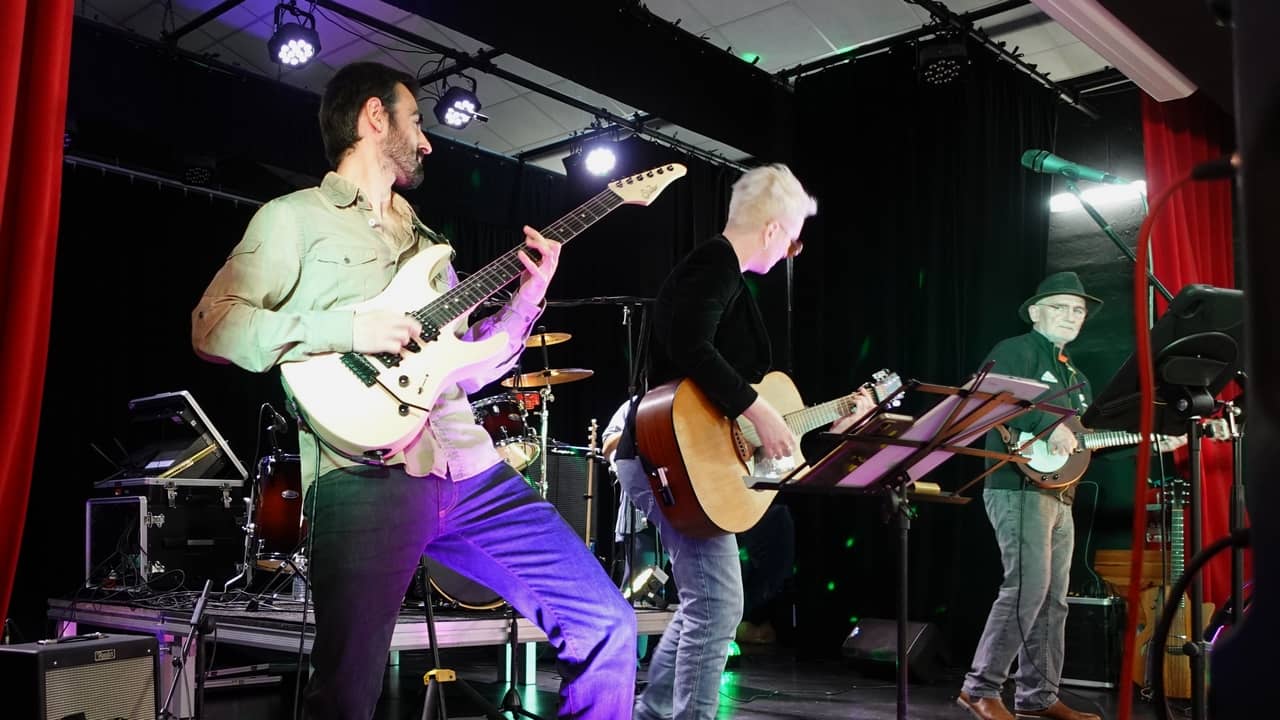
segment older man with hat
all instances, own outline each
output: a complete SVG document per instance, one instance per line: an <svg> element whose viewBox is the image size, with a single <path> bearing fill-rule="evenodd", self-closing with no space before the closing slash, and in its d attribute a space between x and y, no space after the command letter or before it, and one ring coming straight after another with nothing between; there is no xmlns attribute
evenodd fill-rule
<svg viewBox="0 0 1280 720"><path fill-rule="evenodd" d="M1064 656L1064 634L1068 607L1066 600L1074 539L1072 508L1073 492L1044 491L1027 484L1019 470L1007 464L987 477L983 500L1001 552L1004 578L957 702L981 720L1012 720L1013 716L1000 699L1014 657L1019 659L1014 707L1018 717L1045 717L1060 720L1099 720L1097 715L1080 712L1067 706L1057 697ZM1075 272L1059 272L1046 277L1018 310L1019 318L1031 324L1030 332L1000 341L987 356L995 372L1035 380L1050 386L1045 396L1059 394L1055 403L1082 413L1092 400L1092 387L1067 356L1065 346L1076 338L1087 317L1096 314L1103 302L1085 292ZM1011 432L1041 433L1061 416L1031 411L1007 423ZM1068 454L1076 450L1077 438L1065 425L1058 425L1046 439L1051 453ZM1007 445L995 429L987 436L987 449L1007 451ZM1061 389L1081 385L1063 397Z"/></svg>

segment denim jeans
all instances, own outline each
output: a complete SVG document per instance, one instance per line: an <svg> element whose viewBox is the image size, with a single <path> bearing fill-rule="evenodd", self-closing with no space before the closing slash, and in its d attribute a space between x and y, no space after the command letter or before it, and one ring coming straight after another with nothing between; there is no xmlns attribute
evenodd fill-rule
<svg viewBox="0 0 1280 720"><path fill-rule="evenodd" d="M556 652L562 678L559 717L616 720L629 715L634 698L636 616L593 556L558 513L504 462L458 483L438 476L411 477L400 468L345 468L326 473L311 488L306 502L313 545L309 572L315 609L316 635L311 658L313 673L305 694L305 717L319 719L364 720L372 716L380 693L392 635L407 587L423 552L437 562L494 590L544 631Z"/></svg>
<svg viewBox="0 0 1280 720"><path fill-rule="evenodd" d="M673 574L678 589L679 605L650 662L647 688L637 700L634 717L640 720L692 719L709 720L715 717L719 703L720 680L727 659L729 644L742 617L744 603L740 561L735 535L727 534L707 539L689 537L673 529L663 515L639 459L619 459L616 464L620 482L635 504L659 530L661 539L671 559Z"/></svg>
<svg viewBox="0 0 1280 720"><path fill-rule="evenodd" d="M984 503L1000 549L1005 577L992 607L963 688L972 697L999 697L1015 655L1019 659L1016 679L1015 710L1041 710L1057 702L1064 654L1064 635L1068 607L1066 600L1074 540L1073 508L1052 494L1029 490L985 489Z"/></svg>

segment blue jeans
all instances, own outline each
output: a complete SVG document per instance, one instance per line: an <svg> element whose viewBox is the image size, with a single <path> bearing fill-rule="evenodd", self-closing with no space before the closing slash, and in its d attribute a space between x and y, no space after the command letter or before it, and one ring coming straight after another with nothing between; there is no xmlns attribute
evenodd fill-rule
<svg viewBox="0 0 1280 720"><path fill-rule="evenodd" d="M984 503L1000 549L1005 577L991 610L963 688L971 697L999 697L1015 655L1020 660L1016 678L1015 710L1042 710L1057 702L1064 654L1064 636L1068 607L1066 600L1074 540L1072 509L1055 495L1031 490L985 489Z"/></svg>
<svg viewBox="0 0 1280 720"><path fill-rule="evenodd" d="M619 479L634 503L657 528L671 559L673 573L679 595L679 605L650 662L647 689L637 700L634 717L640 720L693 719L713 719L718 709L721 674L727 660L729 644L742 617L744 602L741 569L736 538L731 533L707 539L689 537L673 529L663 515L639 459L621 459L616 462Z"/></svg>
<svg viewBox="0 0 1280 720"><path fill-rule="evenodd" d="M544 631L557 654L562 679L559 717L615 720L629 716L634 694L636 616L593 556L556 511L504 462L460 483L434 476L410 477L400 468L346 468L327 473L312 487L306 503L313 543L310 573L317 631L311 658L313 674L305 693L305 717L362 720L372 717L380 692L392 635L407 586L423 552L441 564L494 590Z"/></svg>

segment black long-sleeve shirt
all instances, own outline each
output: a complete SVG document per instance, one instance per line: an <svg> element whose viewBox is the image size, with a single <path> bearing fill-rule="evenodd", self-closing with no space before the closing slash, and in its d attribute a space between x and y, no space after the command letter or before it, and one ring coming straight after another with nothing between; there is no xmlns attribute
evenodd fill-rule
<svg viewBox="0 0 1280 720"><path fill-rule="evenodd" d="M655 386L677 378L690 377L728 417L736 417L755 401L757 394L749 385L760 380L771 366L771 345L760 311L743 278L738 259L728 240L722 235L701 244L680 261L663 283L655 302L650 385Z"/></svg>

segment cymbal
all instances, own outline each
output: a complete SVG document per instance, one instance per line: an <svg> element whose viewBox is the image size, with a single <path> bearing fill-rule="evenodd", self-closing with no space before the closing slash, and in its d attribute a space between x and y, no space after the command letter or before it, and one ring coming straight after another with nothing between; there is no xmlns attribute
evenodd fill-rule
<svg viewBox="0 0 1280 720"><path fill-rule="evenodd" d="M546 332L542 333L533 333L525 342L525 346L529 348L541 347L544 343L544 338L546 346L556 345L568 341L573 336L569 333L559 332Z"/></svg>
<svg viewBox="0 0 1280 720"><path fill-rule="evenodd" d="M549 384L553 385L566 383L588 378L594 374L594 370L578 368L562 368L537 371L507 378L501 381L501 386L520 388L536 388Z"/></svg>

